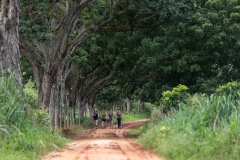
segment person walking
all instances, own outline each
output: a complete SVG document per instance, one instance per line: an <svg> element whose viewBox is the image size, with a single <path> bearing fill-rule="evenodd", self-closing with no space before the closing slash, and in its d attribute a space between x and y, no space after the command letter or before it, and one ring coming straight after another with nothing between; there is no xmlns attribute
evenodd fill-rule
<svg viewBox="0 0 240 160"><path fill-rule="evenodd" d="M118 123L118 128L121 128L121 126L122 114L120 109L119 108L116 114L117 119Z"/></svg>
<svg viewBox="0 0 240 160"><path fill-rule="evenodd" d="M113 112L111 108L108 114L108 117L110 125L110 129L114 128L113 127Z"/></svg>
<svg viewBox="0 0 240 160"><path fill-rule="evenodd" d="M94 122L94 129L97 129L98 125L98 112L96 107L92 113L93 118Z"/></svg>
<svg viewBox="0 0 240 160"><path fill-rule="evenodd" d="M102 119L102 129L105 128L106 128L106 119L107 115L105 110L104 109L101 113Z"/></svg>

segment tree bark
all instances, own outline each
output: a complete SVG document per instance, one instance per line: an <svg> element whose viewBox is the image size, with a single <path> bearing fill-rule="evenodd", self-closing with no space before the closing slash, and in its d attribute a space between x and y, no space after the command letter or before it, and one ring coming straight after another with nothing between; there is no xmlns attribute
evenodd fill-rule
<svg viewBox="0 0 240 160"><path fill-rule="evenodd" d="M44 109L49 107L51 94L51 90L54 80L52 76L53 75L48 74L50 73L45 73L43 76L43 81L40 89L41 89L40 93L43 95L40 95L42 100L43 101L39 101L39 109Z"/></svg>
<svg viewBox="0 0 240 160"><path fill-rule="evenodd" d="M84 115L84 108L86 104L84 100L82 101L80 96L78 96L78 114L79 118L83 117Z"/></svg>
<svg viewBox="0 0 240 160"><path fill-rule="evenodd" d="M19 24L19 0L2 0L1 3L0 22L0 69L4 70L6 72L6 76L8 76L13 73L15 73L16 79L18 83L18 84L22 85L22 77L20 67L20 62L19 41L19 34L18 30Z"/></svg>
<svg viewBox="0 0 240 160"><path fill-rule="evenodd" d="M54 129L55 127L55 119L54 121L55 113L55 101L57 94L56 96L57 92L56 94L57 90L56 92L57 85L55 82L52 86L51 91L51 95L49 109L49 113L51 120L51 124Z"/></svg>
<svg viewBox="0 0 240 160"><path fill-rule="evenodd" d="M127 112L131 111L130 110L131 105L131 101L130 98L127 97L126 99L127 105Z"/></svg>
<svg viewBox="0 0 240 160"><path fill-rule="evenodd" d="M65 91L66 93L65 86L65 76L63 76L62 78L61 76L60 87L60 128L63 128L61 127L65 128L66 120L65 122L66 118L65 120L66 116L66 98Z"/></svg>
<svg viewBox="0 0 240 160"><path fill-rule="evenodd" d="M139 111L143 111L144 109L144 102L141 102L139 106Z"/></svg>
<svg viewBox="0 0 240 160"><path fill-rule="evenodd" d="M91 114L93 110L92 111L92 107L93 106L89 105L89 103L86 103L85 107L86 111L86 117L91 118L93 116Z"/></svg>

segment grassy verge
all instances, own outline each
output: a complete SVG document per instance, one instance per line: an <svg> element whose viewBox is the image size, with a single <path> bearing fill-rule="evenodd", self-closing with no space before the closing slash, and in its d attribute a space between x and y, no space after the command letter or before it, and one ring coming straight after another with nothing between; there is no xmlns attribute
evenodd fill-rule
<svg viewBox="0 0 240 160"><path fill-rule="evenodd" d="M16 84L14 77L15 76L6 78L0 76L0 105L1 103L0 112L0 160L38 160L45 153L52 149L56 149L64 145L68 140L62 137L60 132L55 131L48 127L50 123L50 120L48 116L48 112L43 110L39 111L33 109L33 104L35 103L30 103L20 86Z"/></svg>
<svg viewBox="0 0 240 160"><path fill-rule="evenodd" d="M9 130L11 130L9 136L5 137L0 143L0 155L1 159L6 160L15 160L13 159L24 160L28 159L30 160L35 159L35 160L39 159L42 155L50 150L55 149L57 149L65 144L68 140L62 137L60 133L55 131L49 130L48 128L40 127L42 128L28 126L27 128L26 125L23 129L23 127L19 128L14 128L14 127Z"/></svg>
<svg viewBox="0 0 240 160"><path fill-rule="evenodd" d="M136 137L136 138L140 136L141 134L146 133L148 126L148 122L145 123L145 124L137 128L133 129L131 129L128 133L128 135L132 137Z"/></svg>
<svg viewBox="0 0 240 160"><path fill-rule="evenodd" d="M153 125L147 132L141 135L139 140L145 147L157 150L160 156L170 160L198 160L227 159L231 160L240 159L240 124L239 105L240 103L239 98L239 94L235 95L229 95L205 97L197 96L192 97L191 101L195 103L182 104L181 105L179 110L172 113L172 115L159 117L159 121L157 125Z"/></svg>
<svg viewBox="0 0 240 160"><path fill-rule="evenodd" d="M146 111L141 111L143 112L130 112L124 113L122 119L123 117L123 121L130 121L142 119L149 119L150 115L150 112Z"/></svg>

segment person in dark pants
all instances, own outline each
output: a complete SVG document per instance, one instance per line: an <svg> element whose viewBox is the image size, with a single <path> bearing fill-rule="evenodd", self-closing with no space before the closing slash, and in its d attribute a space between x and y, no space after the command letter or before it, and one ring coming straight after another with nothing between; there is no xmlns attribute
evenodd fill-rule
<svg viewBox="0 0 240 160"><path fill-rule="evenodd" d="M93 119L95 123L94 125L94 129L97 129L98 125L97 127L98 123L98 112L96 107L92 113Z"/></svg>
<svg viewBox="0 0 240 160"><path fill-rule="evenodd" d="M122 114L119 108L116 114L117 119L118 123L118 128L121 128Z"/></svg>

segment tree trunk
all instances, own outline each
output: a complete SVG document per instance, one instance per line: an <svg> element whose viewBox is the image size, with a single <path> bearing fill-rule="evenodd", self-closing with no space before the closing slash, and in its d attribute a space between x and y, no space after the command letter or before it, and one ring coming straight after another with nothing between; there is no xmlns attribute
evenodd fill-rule
<svg viewBox="0 0 240 160"><path fill-rule="evenodd" d="M89 112L90 117L89 115L90 118L93 110L93 108L95 98L95 96L91 98L88 104Z"/></svg>
<svg viewBox="0 0 240 160"><path fill-rule="evenodd" d="M127 105L127 112L131 111L130 110L131 105L131 101L130 98L127 97L126 99Z"/></svg>
<svg viewBox="0 0 240 160"><path fill-rule="evenodd" d="M66 121L65 117L66 119L66 108L65 110L66 106L65 108L66 101L65 90L65 81L63 76L61 79L61 83L60 87L61 85L60 100L60 128L64 127L64 124L66 124L65 119ZM62 125L63 122L63 127Z"/></svg>
<svg viewBox="0 0 240 160"><path fill-rule="evenodd" d="M77 70L79 69L76 67L74 67L76 71L77 72L73 74L74 76L75 77L70 77L70 79L73 79L70 92L70 100L69 107L72 108L73 112L72 110L73 113L72 118L73 118L73 122L75 122L76 116L75 109L76 111L76 106L78 91L79 86L80 88L80 78L81 70Z"/></svg>
<svg viewBox="0 0 240 160"><path fill-rule="evenodd" d="M60 69L58 73L58 74L56 78L57 78L54 82L51 89L51 96L50 100L49 111L52 123L52 127L56 129L57 128L59 127L59 88L61 75L62 73Z"/></svg>
<svg viewBox="0 0 240 160"><path fill-rule="evenodd" d="M93 110L92 111L92 107L93 106L89 105L89 103L86 103L85 107L86 111L86 117L91 118L92 115L91 114Z"/></svg>
<svg viewBox="0 0 240 160"><path fill-rule="evenodd" d="M144 109L144 102L141 102L139 106L139 111L143 111Z"/></svg>
<svg viewBox="0 0 240 160"><path fill-rule="evenodd" d="M64 108L66 108L65 112L66 114L64 118L66 119L66 124L63 126L66 128L70 127L69 126L70 120L69 122L70 118L70 107L69 109L70 95L69 90L71 90L67 87L64 89L66 89L65 96L66 94L65 98L66 96L66 107Z"/></svg>
<svg viewBox="0 0 240 160"><path fill-rule="evenodd" d="M45 73L43 77L43 80L40 93L43 95L38 95L41 97L42 101L39 101L39 109L43 109L48 108L50 103L51 91L53 80L50 74L46 73Z"/></svg>
<svg viewBox="0 0 240 160"><path fill-rule="evenodd" d="M7 76L13 73L15 73L16 79L18 83L18 84L22 85L22 79L20 67L20 63L19 42L19 35L18 31L19 23L19 0L2 0L1 2L0 23L0 69L6 70L5 71Z"/></svg>
<svg viewBox="0 0 240 160"><path fill-rule="evenodd" d="M78 111L79 123L80 125L80 121L81 117L85 116L84 115L84 112L85 102L81 100L81 98L82 97L78 96Z"/></svg>
<svg viewBox="0 0 240 160"><path fill-rule="evenodd" d="M56 94L56 83L54 83L51 90L51 95L49 109L49 116L50 114L52 128L55 128L55 123L54 119L55 115L55 99L57 95Z"/></svg>

